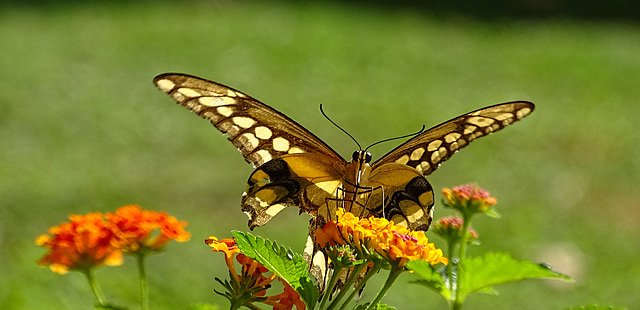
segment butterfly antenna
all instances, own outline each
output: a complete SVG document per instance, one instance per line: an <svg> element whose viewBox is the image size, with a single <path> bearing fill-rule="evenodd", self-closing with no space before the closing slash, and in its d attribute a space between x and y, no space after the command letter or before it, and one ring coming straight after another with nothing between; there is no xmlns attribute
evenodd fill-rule
<svg viewBox="0 0 640 310"><path fill-rule="evenodd" d="M364 151L366 151L370 148L376 145L381 143L399 139L401 139L409 137L416 136L424 132L425 130L425 125L422 125L422 128L418 131L414 133L409 134L397 137L390 138L379 141L372 144L367 147Z"/></svg>
<svg viewBox="0 0 640 310"><path fill-rule="evenodd" d="M323 116L328 120L335 126L343 132L348 136L355 142L358 147L359 150L362 150L362 148L355 138L337 124L326 115L323 109L322 104L320 104L320 110ZM424 125L423 128L424 130Z"/></svg>

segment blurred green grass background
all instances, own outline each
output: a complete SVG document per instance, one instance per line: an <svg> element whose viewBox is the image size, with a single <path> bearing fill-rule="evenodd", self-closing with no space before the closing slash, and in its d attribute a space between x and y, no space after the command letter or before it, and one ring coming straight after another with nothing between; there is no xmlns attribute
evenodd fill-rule
<svg viewBox="0 0 640 310"><path fill-rule="evenodd" d="M321 102L329 115L365 145L432 125L483 106L513 100L531 100L538 109L524 121L472 144L428 178L436 189L475 181L498 198L503 220L480 218L474 222L484 246L471 249L471 255L504 250L521 259L545 262L577 279L572 285L538 280L497 287L502 296L476 295L467 299L468 309L558 309L592 303L638 308L640 184L640 133L636 127L640 116L640 28L637 22L606 19L498 17L489 20L450 12L437 14L410 6L372 6L338 2L170 1L164 2L59 3L19 4L0 6L0 225L0 309L90 309L95 302L84 279L78 272L60 276L34 264L44 252L34 244L35 237L65 220L68 213L108 212L126 204L139 204L148 209L164 210L190 223L191 242L169 245L164 253L147 259L153 309L180 309L196 302L229 305L212 291L219 288L212 278L227 276L221 254L211 253L202 240L211 235L228 238L232 229L246 230L246 216L239 211L239 200L251 170L231 144L210 125L176 104L152 85L151 78L162 72L184 72L214 80L248 93L292 117L348 157L356 146L321 116L317 107ZM137 286L132 259L122 267L101 267L97 276L110 302L136 307ZM291 207L256 232L300 251L304 245L308 217ZM436 295L408 282L414 278L405 274L383 301L400 309L444 309L447 305ZM375 158L396 145L390 142L372 149ZM436 218L450 214L441 208L436 210Z"/></svg>

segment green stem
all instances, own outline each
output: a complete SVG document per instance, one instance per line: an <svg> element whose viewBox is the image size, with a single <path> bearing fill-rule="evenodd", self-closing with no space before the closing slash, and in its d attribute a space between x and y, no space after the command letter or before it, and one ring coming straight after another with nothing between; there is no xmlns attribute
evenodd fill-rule
<svg viewBox="0 0 640 310"><path fill-rule="evenodd" d="M338 268L333 270L331 277L329 282L325 288L325 291L321 301L319 309L324 309L324 306L329 299L329 297L331 294L333 290L333 286L336 284L339 274L342 269Z"/></svg>
<svg viewBox="0 0 640 310"><path fill-rule="evenodd" d="M463 218L462 237L461 235L460 242L460 249L459 256L461 261L465 258L466 254L466 250L468 242L467 243L468 230L470 223L471 216L469 215L470 216L465 215Z"/></svg>
<svg viewBox="0 0 640 310"><path fill-rule="evenodd" d="M455 285L451 285L455 287L454 297L452 301L452 310L458 310L462 308L462 302L463 302L459 285L461 284L464 276L464 271L461 267L466 256L468 230L470 223L471 215L463 214L463 225L461 233L462 234L459 240L460 244L458 260L458 266L456 274Z"/></svg>
<svg viewBox="0 0 640 310"><path fill-rule="evenodd" d="M361 290L365 285L368 280L381 269L381 264L379 263L374 262L374 266L367 272L367 274L358 285L345 300L339 309L339 310L343 310L349 303L353 298L355 294Z"/></svg>
<svg viewBox="0 0 640 310"><path fill-rule="evenodd" d="M350 288L355 281L359 276L362 271L366 266L369 262L365 262L354 267L354 268L350 273L344 285L340 290L340 291L328 307L327 310L335 308L339 302Z"/></svg>
<svg viewBox="0 0 640 310"><path fill-rule="evenodd" d="M450 292L454 294L455 288L454 283L453 266L457 260L455 256L456 243L454 242L448 242L448 257L450 261L446 268L447 268L447 276L448 280L447 284Z"/></svg>
<svg viewBox="0 0 640 310"><path fill-rule="evenodd" d="M149 310L149 303L148 290L146 276L146 270L144 260L146 257L145 253L138 253L136 256L138 271L140 291L140 310Z"/></svg>
<svg viewBox="0 0 640 310"><path fill-rule="evenodd" d="M366 310L371 310L376 308L378 303L379 303L391 286L402 272L403 272L404 268L397 269L399 268L395 266L393 266L390 271L389 275L383 287L375 298L369 305Z"/></svg>
<svg viewBox="0 0 640 310"><path fill-rule="evenodd" d="M101 306L105 306L106 304L106 300L93 274L93 268L89 268L83 271L94 294L98 301L98 302Z"/></svg>

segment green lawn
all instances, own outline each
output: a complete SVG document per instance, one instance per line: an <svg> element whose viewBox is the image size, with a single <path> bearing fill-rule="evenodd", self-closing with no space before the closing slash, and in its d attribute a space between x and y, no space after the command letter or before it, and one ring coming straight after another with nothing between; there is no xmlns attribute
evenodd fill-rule
<svg viewBox="0 0 640 310"><path fill-rule="evenodd" d="M415 131L483 106L513 100L529 100L538 104L535 112L521 123L475 143L445 164L429 178L435 189L476 181L498 198L503 220L477 219L475 227L484 246L471 249L471 256L492 250L510 252L517 258L546 263L577 278L574 284L532 281L497 287L502 296L476 295L467 300L468 309L557 309L594 303L633 308L640 306L637 290L640 225L640 131L636 127L640 114L640 25L634 23L573 21L556 19L479 21L451 14L435 16L420 10L341 5L331 2L303 5L286 2L267 3L246 1L170 1L129 4L68 4L0 7L0 224L0 309L89 309L95 302L83 277L78 272L60 276L34 264L44 252L33 240L71 213L106 212L126 204L139 204L148 209L164 210L190 223L191 242L170 244L164 253L150 258L148 268L152 309L179 309L197 301L228 307L228 303L212 291L219 288L212 278L227 276L221 254L211 253L202 240L211 235L228 238L232 229L246 230L246 217L238 207L251 168L230 143L211 126L175 103L151 84L154 75L172 71L202 76L244 91L292 117L348 157L356 146L319 114L318 105L364 145ZM101 267L96 274L109 300L136 309L137 287L133 260L128 260L123 267ZM256 232L300 251L305 241L307 217L290 208ZM409 283L413 276L404 274L383 301L400 309L446 309L437 295ZM395 146L393 141L373 148L374 158ZM436 209L436 219L449 213Z"/></svg>

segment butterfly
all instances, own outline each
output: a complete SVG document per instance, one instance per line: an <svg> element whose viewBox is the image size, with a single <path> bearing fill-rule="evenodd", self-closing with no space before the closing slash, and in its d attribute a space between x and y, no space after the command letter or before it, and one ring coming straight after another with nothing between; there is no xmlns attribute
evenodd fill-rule
<svg viewBox="0 0 640 310"><path fill-rule="evenodd" d="M274 216L287 206L296 206L303 212L311 214L310 236L319 227L335 216L336 209L340 207L362 217L369 216L383 217L414 230L427 230L431 222L434 202L433 189L425 177L456 152L478 138L499 130L528 115L535 109L533 103L526 101L514 101L486 107L454 118L414 136L374 162L370 153L360 150L353 153L351 159L347 161L315 135L285 115L241 92L218 83L186 74L166 73L154 77L154 83L176 101L212 123L218 130L227 135L232 144L240 150L244 159L256 168L249 178L247 188L242 197L241 208L249 217L249 228L264 225Z"/></svg>

